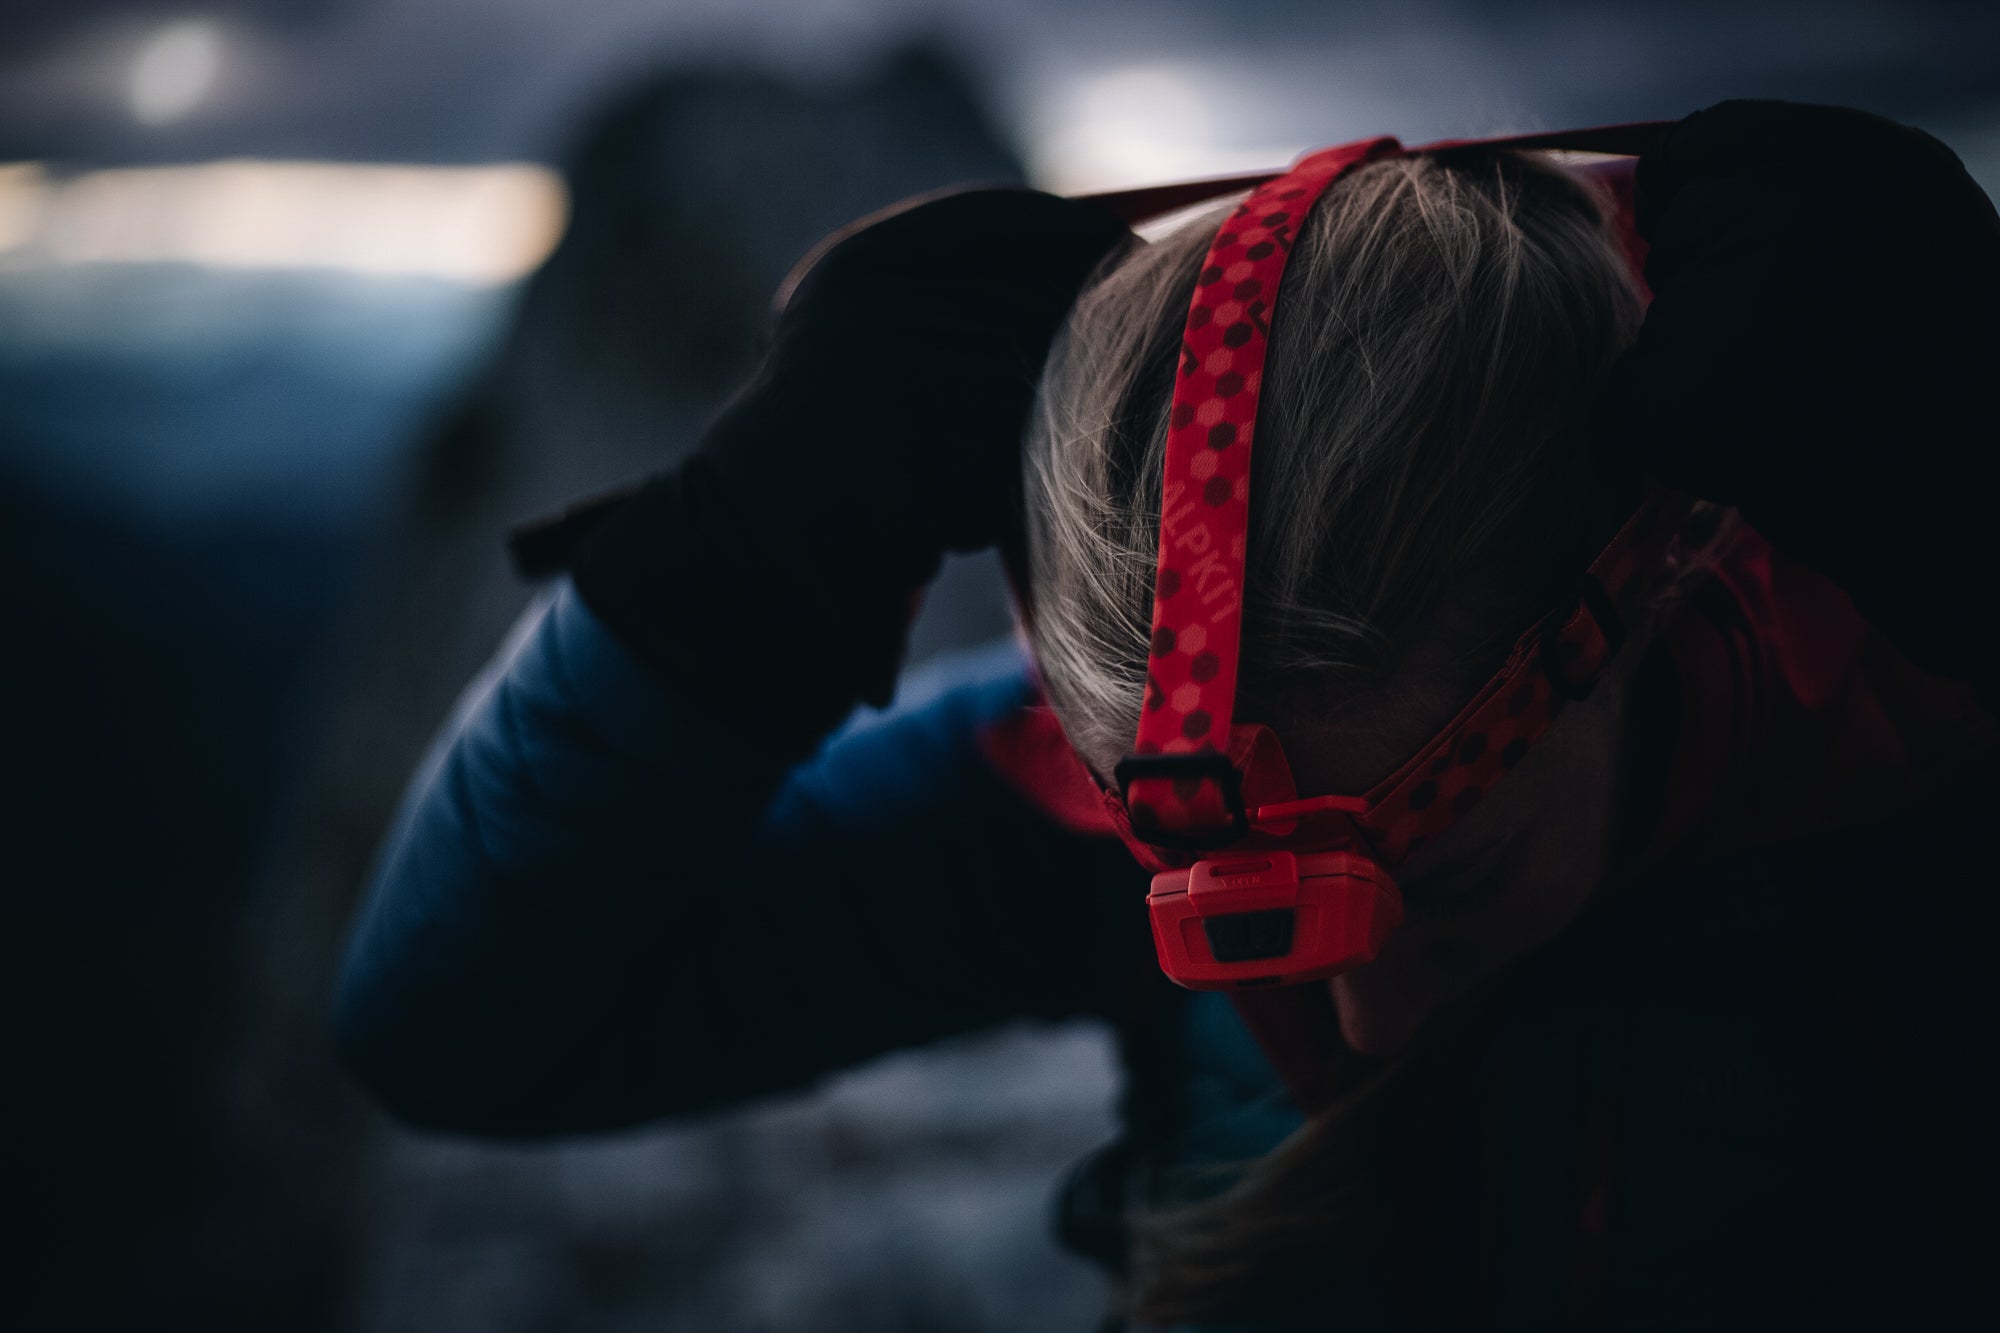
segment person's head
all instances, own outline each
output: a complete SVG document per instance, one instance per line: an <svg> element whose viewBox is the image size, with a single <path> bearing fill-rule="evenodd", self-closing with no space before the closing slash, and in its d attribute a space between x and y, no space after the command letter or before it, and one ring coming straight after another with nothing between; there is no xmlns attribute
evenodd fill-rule
<svg viewBox="0 0 2000 1333"><path fill-rule="evenodd" d="M1258 418L1237 716L1277 731L1304 795L1363 793L1427 742L1491 674L1513 639L1554 605L1587 559L1580 542L1613 515L1568 425L1637 328L1642 304L1594 189L1535 157L1500 150L1466 149L1384 160L1355 169L1325 192L1300 230L1277 300ZM1047 365L1027 450L1031 639L1050 702L1081 757L1103 777L1132 746L1145 691L1166 428L1184 320L1217 218L1211 215L1116 258L1081 298ZM1621 697L1615 673L1585 705L1572 708L1482 804L1397 872L1411 909L1381 958L1335 982L1347 1039L1366 1054L1393 1054L1438 1007L1563 927L1604 875L1616 807Z"/></svg>

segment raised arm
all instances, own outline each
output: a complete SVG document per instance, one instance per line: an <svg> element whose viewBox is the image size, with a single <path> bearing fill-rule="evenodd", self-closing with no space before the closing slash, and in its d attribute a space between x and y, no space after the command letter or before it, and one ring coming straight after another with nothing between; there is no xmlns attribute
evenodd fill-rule
<svg viewBox="0 0 2000 1333"><path fill-rule="evenodd" d="M1990 712L2000 700L2000 643L1991 591L2000 569L1984 472L2000 443L1993 386L2000 369L2000 214L1954 154L1930 135L1857 110L1735 100L1683 119L1637 167L1638 225L1652 247L1645 270L1655 295L1636 344L1615 368L1602 405L1601 434L1620 455L1673 485L1733 506L1780 549L1837 582L1869 621L1926 671L1976 684Z"/></svg>
<svg viewBox="0 0 2000 1333"><path fill-rule="evenodd" d="M1019 438L1037 374L1053 333L1093 265L1128 233L1097 207L1026 190L974 190L923 201L849 229L811 266L785 304L764 364L681 465L654 478L581 539L566 588L476 688L414 788L352 948L340 1005L340 1039L354 1067L407 1119L490 1132L540 1132L624 1123L790 1085L882 1049L1016 1014L1089 1008L1106 948L1087 844L1060 838L977 768L979 724L1023 702L1019 662L910 714L822 743L857 704L889 701L912 599L948 552L1006 544L1018 521Z"/></svg>
<svg viewBox="0 0 2000 1333"><path fill-rule="evenodd" d="M788 769L753 757L724 720L670 693L617 643L571 590L535 614L469 694L410 790L349 949L336 1016L342 1054L369 1089L401 1118L429 1126L487 1133L549 1133L626 1124L790 1087L880 1052L1009 1018L1109 1012L1149 965L1141 876L1116 841L1064 832L997 778L981 753L981 732L1021 708L1031 691L1019 653L1007 644L912 680L890 712L860 716L807 762Z"/></svg>

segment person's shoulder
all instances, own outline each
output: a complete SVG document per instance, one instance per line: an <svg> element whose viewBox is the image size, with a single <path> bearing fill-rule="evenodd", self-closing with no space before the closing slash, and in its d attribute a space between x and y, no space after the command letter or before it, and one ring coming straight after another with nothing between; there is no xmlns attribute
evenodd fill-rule
<svg viewBox="0 0 2000 1333"><path fill-rule="evenodd" d="M1699 591L1689 597L1667 632L1684 699L1680 763L1696 750L1711 752L1702 764L1710 830L1719 845L1760 845L1818 832L1862 826L1881 814L1906 809L1933 794L1977 754L1991 752L1994 730L1970 685L1923 672L1859 614L1851 599L1828 579L1777 549L1746 524L1727 545Z"/></svg>
<svg viewBox="0 0 2000 1333"><path fill-rule="evenodd" d="M881 710L861 709L829 740L823 755L837 770L846 760L878 768L885 764L920 767L940 776L948 765L976 775L979 784L1029 807L1037 817L1069 833L1095 837L1116 836L1095 779L1075 753L1045 698L1028 650L1018 638L1012 637L934 657L906 672L889 707Z"/></svg>
<svg viewBox="0 0 2000 1333"><path fill-rule="evenodd" d="M822 741L795 779L839 785L865 771L877 774L922 770L941 775L947 770L979 766L979 734L1031 703L1037 696L1025 650L1010 640L999 641L938 654L904 671L890 702L882 707L859 706Z"/></svg>
<svg viewBox="0 0 2000 1333"><path fill-rule="evenodd" d="M868 710L851 725L867 725L871 717L892 719L938 708L964 711L967 715L981 718L1001 715L1039 701L1039 690L1027 650L1017 637L1009 636L986 643L939 653L908 669L899 680L893 700L886 710Z"/></svg>

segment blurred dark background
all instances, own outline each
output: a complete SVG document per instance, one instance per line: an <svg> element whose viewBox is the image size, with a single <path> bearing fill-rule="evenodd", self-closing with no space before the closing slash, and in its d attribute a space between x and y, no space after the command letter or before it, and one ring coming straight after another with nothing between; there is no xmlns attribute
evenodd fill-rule
<svg viewBox="0 0 2000 1333"><path fill-rule="evenodd" d="M1018 178L1071 190L1278 164L1307 146L1386 131L1410 140L1679 115L1734 94L1850 103L1922 124L1958 149L1990 191L2000 184L2000 6L1939 0L1583 4L1569 0L1410 3L883 0L218 0L81 2L0 10L0 548L13 594L0 657L0 747L16 1060L9 1162L29 1327L352 1330L1090 1328L1102 1286L1047 1238L1046 1196L1064 1165L1109 1134L1117 1080L1106 1035L1086 1027L1005 1032L879 1063L801 1099L589 1142L499 1147L399 1132L342 1083L328 1056L324 1012L342 929L403 780L455 695L532 596L500 558L509 523L672 459L748 361L770 290L826 229L901 196L956 180ZM992 566L963 560L929 601L913 662L1006 632Z"/></svg>

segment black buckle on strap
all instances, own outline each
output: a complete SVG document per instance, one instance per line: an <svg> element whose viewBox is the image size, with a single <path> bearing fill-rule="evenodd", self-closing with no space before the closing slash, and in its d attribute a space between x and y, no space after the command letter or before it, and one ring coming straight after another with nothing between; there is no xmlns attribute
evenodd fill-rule
<svg viewBox="0 0 2000 1333"><path fill-rule="evenodd" d="M1170 754L1130 754L1117 763L1113 775L1121 801L1132 811L1129 787L1134 780L1154 778L1212 780L1217 784L1230 817L1229 826L1213 832L1175 832L1152 825L1143 828L1135 821L1133 831L1140 839L1155 846L1185 850L1206 850L1236 842L1249 834L1251 827L1242 792L1242 775L1226 755L1215 750Z"/></svg>
<svg viewBox="0 0 2000 1333"><path fill-rule="evenodd" d="M1574 606L1550 617L1543 630L1539 652L1541 665L1555 692L1571 701L1580 701L1588 697L1626 640L1627 634L1614 602L1600 581L1593 575L1586 573L1579 577ZM1581 682L1565 674L1559 651L1561 631L1574 617L1577 608L1589 613L1606 642L1604 666Z"/></svg>

